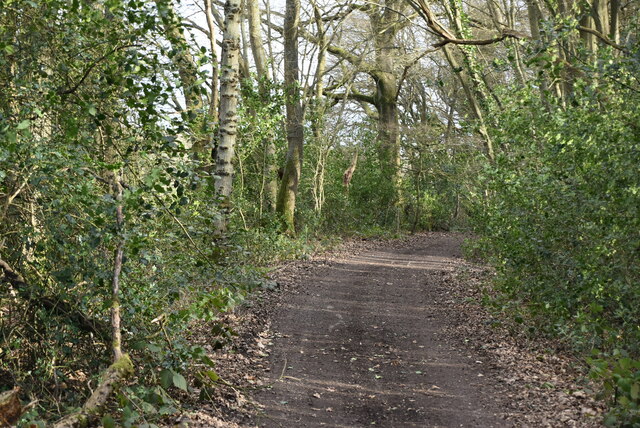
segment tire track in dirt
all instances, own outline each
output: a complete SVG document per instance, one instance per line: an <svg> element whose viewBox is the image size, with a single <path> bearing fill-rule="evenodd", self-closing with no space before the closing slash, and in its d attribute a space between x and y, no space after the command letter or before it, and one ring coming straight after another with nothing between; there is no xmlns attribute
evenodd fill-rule
<svg viewBox="0 0 640 428"><path fill-rule="evenodd" d="M275 337L270 359L272 387L257 394L254 398L264 409L254 422L263 427L353 427L364 426L409 427L510 426L501 416L502 410L495 398L499 392L492 380L491 369L482 363L481 355L472 355L470 350L460 350L445 334L451 323L447 306L450 302L447 283L460 259L461 237L445 234L435 234L406 248L376 249L332 261L327 265L313 269L301 280L296 292L285 296L271 323Z"/></svg>

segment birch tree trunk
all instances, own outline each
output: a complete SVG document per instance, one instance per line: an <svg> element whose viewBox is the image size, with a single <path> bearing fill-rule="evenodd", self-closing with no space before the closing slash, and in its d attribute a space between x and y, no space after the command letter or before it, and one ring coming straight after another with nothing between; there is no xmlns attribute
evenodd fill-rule
<svg viewBox="0 0 640 428"><path fill-rule="evenodd" d="M237 132L237 113L239 72L240 40L240 26L242 13L240 0L227 0L225 7L225 29L222 43L220 103L220 121L218 143L216 154L215 190L217 195L221 200L221 216L214 220L215 233L219 235L226 231L230 204L229 199L232 189L233 171L233 161Z"/></svg>
<svg viewBox="0 0 640 428"><path fill-rule="evenodd" d="M303 158L303 112L299 97L298 81L299 77L298 50L298 31L300 15L300 0L287 0L284 24L284 46L285 56L284 73L285 88L287 97L286 110L286 125L288 148L283 176L278 195L276 210L282 216L285 232L291 234L295 233L294 217L297 191L300 178Z"/></svg>
<svg viewBox="0 0 640 428"><path fill-rule="evenodd" d="M208 30L209 30L209 38L211 54L212 77L211 84L211 94L209 112L208 116L212 126L217 123L218 117L219 95L219 70L218 59L216 51L215 28L212 5L210 0L205 0L205 12Z"/></svg>

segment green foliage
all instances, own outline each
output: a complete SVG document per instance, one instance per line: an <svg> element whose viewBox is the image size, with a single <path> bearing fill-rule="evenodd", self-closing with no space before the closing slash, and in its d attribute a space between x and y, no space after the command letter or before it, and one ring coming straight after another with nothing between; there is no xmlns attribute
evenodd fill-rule
<svg viewBox="0 0 640 428"><path fill-rule="evenodd" d="M609 355L615 348L636 358L640 355L640 306L638 250L640 246L640 135L636 124L640 122L640 116L635 106L640 100L637 82L638 64L615 60L605 51L594 69L584 66L584 78L575 80L569 100L564 104L547 93L541 97L539 81L522 88L506 88L500 95L504 108L493 119L502 126L493 130L494 142L502 149L494 165L487 165L479 179L479 188L472 216L486 254L499 271L498 287L511 301L506 304L516 312L526 309L531 320L543 331L563 336L577 349L587 352L596 348ZM637 419L637 400L632 397L637 372L626 370L628 359L593 360L595 377L603 380L610 391L615 384L617 409L610 420L627 421Z"/></svg>
<svg viewBox="0 0 640 428"><path fill-rule="evenodd" d="M640 360L630 358L626 352L615 349L610 355L603 355L598 358L589 359L591 370L590 374L591 378L603 384L606 397L612 401L612 409L605 418L605 425L612 427L635 427L640 426Z"/></svg>
<svg viewBox="0 0 640 428"><path fill-rule="evenodd" d="M396 189L392 178L394 173L385 162L380 149L373 123L364 122L350 128L350 143L328 147L326 159L321 157L324 141L318 141L311 135L307 136L306 161L310 170L303 178L300 195L299 214L301 223L314 230L340 234L358 233L384 235L390 231L448 229L456 222L456 206L460 193L455 182L459 178L456 163L459 159L452 159L443 144L431 150L424 138L417 137L403 149L407 155L408 171L402 171L402 184L400 190ZM317 210L314 201L314 182L320 169L318 165L322 165L324 176L323 203L321 213ZM344 175L351 164L357 150L358 156L357 164L348 189L344 183ZM348 140L346 136L330 134L327 138ZM399 194L401 198L399 205L395 203Z"/></svg>
<svg viewBox="0 0 640 428"><path fill-rule="evenodd" d="M499 137L510 149L497 159L496 167L487 167L485 179L491 196L478 207L477 218L481 219L482 232L491 237L491 247L505 276L504 289L530 304L534 311L549 313L575 326L576 339L586 348L607 346L621 339L630 345L638 342L638 327L634 322L640 318L638 296L634 286L638 276L636 260L639 197L637 167L639 163L637 134L627 123L638 119L625 106L632 94L610 95L606 101L597 99L586 86L576 97L574 107L545 114L538 113L543 107L534 101L531 90L520 93L515 109L501 117L504 132ZM523 112L523 105L532 113L529 117Z"/></svg>
<svg viewBox="0 0 640 428"><path fill-rule="evenodd" d="M468 145L456 148L458 138L466 138L466 135L445 137L455 149L446 144L434 144L433 141L443 137L436 133L443 131L439 122L425 135L424 131L409 135L404 150L408 160L409 168L405 175L403 184L405 227L413 231L420 230L449 230L456 227L466 228L466 220L465 216L468 194L466 187L472 180L473 174L482 160L475 147Z"/></svg>
<svg viewBox="0 0 640 428"><path fill-rule="evenodd" d="M163 34L151 3L133 1L49 2L12 1L0 10L0 43L7 55L0 55L0 78L6 90L0 96L0 254L19 272L37 295L64 302L94 321L108 326L114 251L121 239L125 244L125 259L120 282L124 348L134 347L134 362L140 379L123 392L125 404L111 417L120 425L140 424L153 405L157 417L178 406L168 398L173 388L186 389L190 378L184 374L189 361L201 363L206 356L201 349L185 342L185 331L200 319L214 323L217 315L242 301L244 295L256 286L256 272L234 266L237 250L212 244L210 228L218 213L208 172L189 152L190 143L201 136L196 121L166 114L167 102L173 89L165 78L166 59L176 54L153 46ZM109 360L109 342L85 332L79 325L33 301L26 301L4 286L0 295L2 343L0 369L0 390L19 384L26 395L39 400L39 406L25 420L54 419L86 400L87 382L95 383ZM125 185L122 201L125 223L121 231L116 225L116 201L112 184L118 179ZM174 372L172 387L165 391L156 371L159 366Z"/></svg>

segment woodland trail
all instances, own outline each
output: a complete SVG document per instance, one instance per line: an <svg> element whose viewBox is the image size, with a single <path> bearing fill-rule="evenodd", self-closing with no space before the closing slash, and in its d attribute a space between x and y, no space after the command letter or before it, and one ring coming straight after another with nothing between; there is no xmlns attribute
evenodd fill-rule
<svg viewBox="0 0 640 428"><path fill-rule="evenodd" d="M490 312L481 303L493 274L491 270L461 259L462 234L433 232L386 241L348 240L332 251L281 264L271 275L279 286L258 294L241 310L229 314L224 321L238 334L229 347L213 355L218 373L223 373L226 383L213 390L211 404L188 416L190 427L393 427L602 427L603 404L594 399L595 386L584 380L583 364L557 344L535 331L527 332L510 317Z"/></svg>
<svg viewBox="0 0 640 428"><path fill-rule="evenodd" d="M447 330L454 321L450 320L450 274L462 263L460 249L462 237L448 234L432 234L429 240L418 240L408 247L368 250L358 255L335 260L310 272L297 293L286 296L272 322L276 336L270 358L272 387L254 397L264 409L254 422L263 427L350 427L365 426L408 427L511 426L500 414L504 411L496 400L499 393L484 357L447 338Z"/></svg>

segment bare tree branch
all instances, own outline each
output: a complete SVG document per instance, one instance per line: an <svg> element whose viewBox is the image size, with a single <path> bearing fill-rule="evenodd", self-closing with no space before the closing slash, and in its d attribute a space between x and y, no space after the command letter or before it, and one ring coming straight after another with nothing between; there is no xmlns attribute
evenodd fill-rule
<svg viewBox="0 0 640 428"><path fill-rule="evenodd" d="M594 29L582 26L578 26L577 29L581 31L589 33L594 35L604 43L609 46L626 53L629 53L628 49L624 46L616 43L612 41L607 37L598 31Z"/></svg>
<svg viewBox="0 0 640 428"><path fill-rule="evenodd" d="M341 93L325 92L325 94L327 97L339 100L349 99L368 103L373 105L377 104L374 96L363 94L353 90Z"/></svg>
<svg viewBox="0 0 640 428"><path fill-rule="evenodd" d="M461 39L455 36L451 31L440 24L437 18L425 0L407 0L411 6L423 19L431 31L436 35L444 39L434 44L433 47L440 48L448 44L467 45L487 45L499 42L507 38L515 38L517 39L526 38L527 36L514 30L508 29L503 29L500 34L494 37L486 39Z"/></svg>

